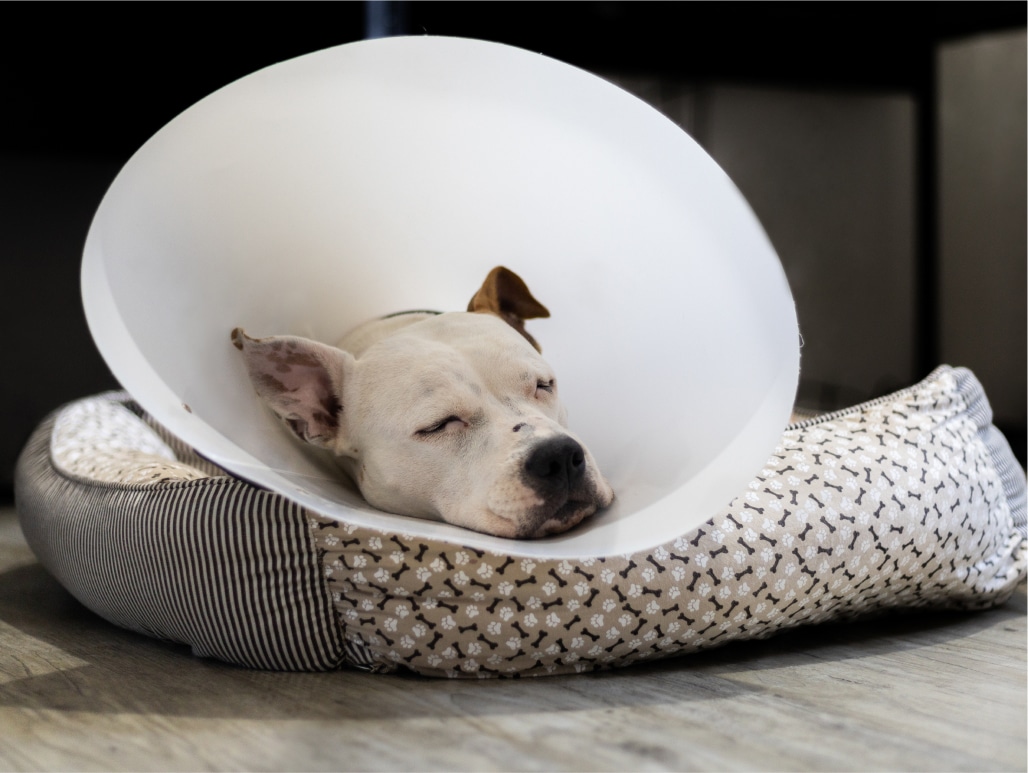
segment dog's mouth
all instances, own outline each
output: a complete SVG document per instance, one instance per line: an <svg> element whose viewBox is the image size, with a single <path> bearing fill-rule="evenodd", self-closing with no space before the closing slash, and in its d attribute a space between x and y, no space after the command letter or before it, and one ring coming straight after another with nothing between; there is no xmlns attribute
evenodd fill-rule
<svg viewBox="0 0 1028 773"><path fill-rule="evenodd" d="M518 535L519 539L537 539L568 531L596 512L599 508L595 501L569 500L554 511L540 519L536 518L523 525Z"/></svg>

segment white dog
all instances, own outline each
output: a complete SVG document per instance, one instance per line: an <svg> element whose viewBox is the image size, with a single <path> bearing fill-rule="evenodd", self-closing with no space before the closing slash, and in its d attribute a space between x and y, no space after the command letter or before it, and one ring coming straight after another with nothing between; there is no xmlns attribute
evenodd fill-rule
<svg viewBox="0 0 1028 773"><path fill-rule="evenodd" d="M335 347L293 336L252 339L238 328L232 332L233 344L243 352L256 393L303 441L332 452L371 505L394 513L433 519L504 537L535 538L567 530L612 502L614 495L588 450L566 429L566 412L559 399L557 380L524 327L525 319L550 316L517 275L501 266L492 270L464 313L413 312L397 314L358 326Z"/></svg>

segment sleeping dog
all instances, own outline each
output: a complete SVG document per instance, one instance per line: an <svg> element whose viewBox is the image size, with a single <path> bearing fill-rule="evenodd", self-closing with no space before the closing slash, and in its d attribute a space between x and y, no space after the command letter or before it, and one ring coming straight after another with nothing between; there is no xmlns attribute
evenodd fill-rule
<svg viewBox="0 0 1028 773"><path fill-rule="evenodd" d="M369 503L388 512L444 521L481 532L512 538L535 538L565 531L612 502L614 495L588 450L567 428L566 411L560 401L557 380L524 325L526 319L550 316L515 273L499 266L492 270L463 313L412 312L398 314L363 324L349 333L336 347L289 335L253 339L238 327L232 333L233 344L242 352L257 396L303 441L333 453Z"/></svg>

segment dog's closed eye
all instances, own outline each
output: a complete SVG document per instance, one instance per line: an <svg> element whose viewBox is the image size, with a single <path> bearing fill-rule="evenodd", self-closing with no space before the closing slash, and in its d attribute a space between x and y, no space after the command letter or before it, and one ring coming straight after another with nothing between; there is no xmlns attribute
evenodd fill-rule
<svg viewBox="0 0 1028 773"><path fill-rule="evenodd" d="M545 396L545 394L554 394L556 384L554 379L550 379L548 380L538 380L536 386L536 396L539 397ZM541 392L544 393L543 395L538 394Z"/></svg>
<svg viewBox="0 0 1028 773"><path fill-rule="evenodd" d="M444 419L419 430L414 434L423 437L441 433L449 429L453 430L467 425L462 419L455 415L450 415Z"/></svg>

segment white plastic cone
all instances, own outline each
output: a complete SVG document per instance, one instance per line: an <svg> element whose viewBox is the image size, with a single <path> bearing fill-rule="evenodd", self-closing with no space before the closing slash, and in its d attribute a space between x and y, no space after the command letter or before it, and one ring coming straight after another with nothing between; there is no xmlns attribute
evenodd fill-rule
<svg viewBox="0 0 1028 773"><path fill-rule="evenodd" d="M787 424L799 372L798 329L791 295L777 256L750 208L724 173L688 135L646 104L600 78L543 56L499 44L464 39L413 37L361 42L321 51L263 69L212 94L170 122L129 160L100 205L87 239L82 272L84 302L91 331L112 372L143 407L203 455L236 474L338 520L519 555L580 557L640 551L683 535L729 503L761 468ZM553 316L527 325L558 374L572 429L584 439L617 493L617 503L570 533L539 541L512 541L374 510L332 469L300 447L257 401L229 333L241 325L252 335L297 334L332 343L359 321L405 309L462 310L489 270L500 263L519 273Z"/></svg>

